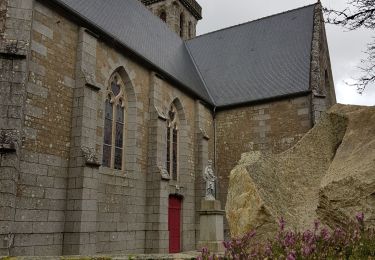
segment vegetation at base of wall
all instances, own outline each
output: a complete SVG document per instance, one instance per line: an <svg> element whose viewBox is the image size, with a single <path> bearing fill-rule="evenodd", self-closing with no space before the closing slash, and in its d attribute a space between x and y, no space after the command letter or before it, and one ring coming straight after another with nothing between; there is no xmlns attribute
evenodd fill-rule
<svg viewBox="0 0 375 260"><path fill-rule="evenodd" d="M316 259L375 259L375 230L371 228L366 228L363 213L356 214L356 220L347 225L345 229L338 227L333 229L323 228L317 220L313 227L302 232L298 232L285 229L285 221L281 218L279 221L279 230L275 238L265 243L257 243L256 238L256 231L249 232L242 237L232 239L229 241L224 242L225 252L225 256L217 256L211 253L205 248L202 249L202 254L197 258L201 260L254 259L285 259L289 260Z"/></svg>
<svg viewBox="0 0 375 260"><path fill-rule="evenodd" d="M0 257L0 260L16 260L16 257L13 257L8 256L4 257Z"/></svg>
<svg viewBox="0 0 375 260"><path fill-rule="evenodd" d="M110 257L84 257L80 256L74 257L67 256L69 257L62 257L61 260L112 260L112 258Z"/></svg>
<svg viewBox="0 0 375 260"><path fill-rule="evenodd" d="M87 257L79 256L62 256L60 257L51 257L51 259L55 259L57 258L61 260L112 260L112 257L107 257L103 256L97 257L93 257L85 256ZM11 256L1 257L0 255L0 260L21 260L25 258L25 257L19 256L21 257L15 257ZM26 257L27 260L28 259L37 259L39 258L36 256L32 257L32 256L30 257ZM48 257L40 257L39 259L48 259Z"/></svg>

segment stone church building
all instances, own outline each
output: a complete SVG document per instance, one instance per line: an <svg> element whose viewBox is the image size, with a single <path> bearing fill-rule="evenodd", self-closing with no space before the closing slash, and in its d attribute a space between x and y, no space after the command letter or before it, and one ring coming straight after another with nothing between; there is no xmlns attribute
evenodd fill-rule
<svg viewBox="0 0 375 260"><path fill-rule="evenodd" d="M310 5L196 37L196 24L203 17L200 5L194 0L1 0L0 8L0 255L63 255L109 253L144 253L188 251L196 249L200 203L205 190L202 174L208 160L212 159L217 177L217 198L225 206L228 175L244 151L259 150L278 153L292 146L310 129L324 111L336 102L324 25L320 3Z"/></svg>

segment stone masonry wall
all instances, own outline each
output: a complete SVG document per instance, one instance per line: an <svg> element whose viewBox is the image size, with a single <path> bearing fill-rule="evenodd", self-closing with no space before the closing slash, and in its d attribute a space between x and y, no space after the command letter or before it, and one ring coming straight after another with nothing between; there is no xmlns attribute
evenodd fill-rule
<svg viewBox="0 0 375 260"><path fill-rule="evenodd" d="M314 25L311 55L311 61L310 86L313 94L312 97L312 110L314 123L316 123L320 118L323 112L330 108L334 104L336 104L336 98L333 77L332 73L327 39L325 30L324 19L322 11L322 7L320 3L318 3L315 8L314 19Z"/></svg>
<svg viewBox="0 0 375 260"><path fill-rule="evenodd" d="M156 76L117 52L102 42L98 47L97 52L98 61L97 68L97 80L103 87L107 84L111 73L120 67L124 68L129 78L124 81L135 93L135 103L136 111L128 116L135 118L128 127L136 129L134 139L128 139L128 149L135 154L127 164L125 172L111 170L102 167L100 171L98 193L98 219L97 247L98 253L109 252L168 252L168 199L170 195L178 195L183 196L182 216L182 250L195 250L195 178L196 174L195 165L195 134L196 102L170 84ZM165 165L165 139L166 127L165 120L162 115L166 115L172 102L177 107L180 119L179 144L179 180L162 179L160 167ZM103 107L99 111L97 138L98 150L101 151L103 126ZM104 98L102 90L99 99L104 106Z"/></svg>
<svg viewBox="0 0 375 260"><path fill-rule="evenodd" d="M178 1L170 0L166 0L147 6L150 10L153 13L157 16L160 17L161 12L166 12L166 22L169 27L180 36L180 14L183 13L184 20L183 23L183 29L182 38L185 40L193 38L196 36L196 27L198 22L196 18L191 14L189 10ZM190 35L189 34L189 23L191 24Z"/></svg>
<svg viewBox="0 0 375 260"><path fill-rule="evenodd" d="M126 171L117 171L102 167L99 170L98 201L97 230L97 253L109 252L150 253L156 252L163 253L168 252L168 200L170 195L178 195L183 197L181 227L181 246L183 251L195 250L195 196L196 160L195 153L197 145L195 135L196 131L196 117L197 113L196 101L150 71L125 56L103 42L99 42L97 49L96 80L101 89L98 95L98 102L101 106L98 111L97 140L97 152L101 153L103 137L103 113L105 96L103 90L107 86L110 75L119 68L124 69L124 81L127 86L127 92L133 96L129 100L129 107L134 109L128 111L128 127L132 132L127 132ZM165 137L166 131L165 116L172 102L176 106L180 118L179 141L179 176L178 181L162 178L160 167L165 165ZM208 117L205 123L200 123L205 127L213 124Z"/></svg>
<svg viewBox="0 0 375 260"><path fill-rule="evenodd" d="M111 74L119 68L123 70L125 75L123 79L126 87L128 102L127 121L127 136L125 140L126 148L126 155L125 170L120 171L103 167L99 169L98 185L97 232L96 253L115 252L143 253L145 246L145 198L147 165L148 113L149 72L104 43L98 41L97 52L96 77L99 84L102 88L98 93L97 138L97 153L102 154L104 118L105 89L108 85Z"/></svg>
<svg viewBox="0 0 375 260"><path fill-rule="evenodd" d="M11 159L2 155L0 163L4 185L11 182L9 194L2 187L1 200L10 198L9 206L1 204L1 218L6 228L1 229L1 254L26 255L53 255L72 254L168 252L168 200L170 195L182 195L181 244L182 251L195 250L196 222L196 202L203 196L196 193L196 180L205 165L207 158L213 159L213 128L212 115L207 107L152 72L99 39L86 29L69 21L67 17L39 1L30 1L28 17L30 24L29 43L20 57L29 51L28 66L11 60L13 68L5 65L11 74L19 68L25 71L23 96L14 95L22 106L18 110L2 109L2 120L22 134L13 144L17 147L17 140L22 140L22 146L11 155ZM127 105L126 126L125 170L119 171L100 166L102 156L105 92L110 77L116 70L121 76L126 86ZM165 122L157 114L161 111L165 114L172 103L177 107L180 119L178 164L179 176L177 181L162 179L158 166L165 164ZM7 77L2 86L1 107L9 97L2 92L9 89ZM155 132L155 122L160 128ZM9 141L8 133L3 139ZM22 31L22 35L27 39L27 34ZM15 121L10 120L14 114Z"/></svg>
<svg viewBox="0 0 375 260"><path fill-rule="evenodd" d="M20 171L17 189L15 223L15 234L12 254L19 255L54 255L62 253L63 237L65 217L68 160L70 143L75 61L75 51L77 44L78 27L51 10L45 7L37 1L34 2L27 84L23 129L24 134L21 153Z"/></svg>
<svg viewBox="0 0 375 260"><path fill-rule="evenodd" d="M302 97L292 98L279 101L270 102L270 103L245 107L241 107L223 111L219 111L216 115L216 163L219 185L218 189L220 202L225 206L228 186L228 179L230 172L241 157L241 154L253 150L259 150L267 152L279 153L289 148L297 142L312 126L310 95Z"/></svg>
<svg viewBox="0 0 375 260"><path fill-rule="evenodd" d="M32 16L32 6L33 2L30 0L8 0L0 2L0 255L6 255L15 253L15 245L17 241L15 234L19 227L14 221L19 218L19 212L16 208L16 199L19 193L20 189L19 181L20 177L20 166L21 150L23 135L23 113L25 108L27 72L27 65L30 42L30 31Z"/></svg>

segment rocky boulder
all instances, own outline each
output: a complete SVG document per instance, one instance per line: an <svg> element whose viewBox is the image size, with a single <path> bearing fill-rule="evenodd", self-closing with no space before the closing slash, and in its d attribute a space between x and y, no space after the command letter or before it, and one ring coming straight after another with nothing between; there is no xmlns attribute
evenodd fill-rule
<svg viewBox="0 0 375 260"><path fill-rule="evenodd" d="M250 230L257 229L258 234L265 237L273 236L277 228L277 224L280 217L284 217L290 228L298 230L302 230L309 226L317 219L331 227L344 224L358 212L364 212L369 225L375 225L375 107L367 107L335 105L327 113L294 147L282 153L270 155L259 152L251 152L243 154L238 164L231 172L226 208L226 213L230 228L232 237L239 236Z"/></svg>

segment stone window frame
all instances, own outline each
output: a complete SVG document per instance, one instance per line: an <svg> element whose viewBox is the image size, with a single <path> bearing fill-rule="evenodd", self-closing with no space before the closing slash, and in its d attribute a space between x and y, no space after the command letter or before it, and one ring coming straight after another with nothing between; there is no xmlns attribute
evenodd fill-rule
<svg viewBox="0 0 375 260"><path fill-rule="evenodd" d="M111 152L109 166L104 165L104 155L102 160L103 166L109 168L121 171L125 169L126 142L126 138L127 126L126 122L127 114L127 101L126 96L125 85L120 75L115 71L111 76L107 85L105 93L105 105L109 101L112 108L111 137L111 145L110 143ZM116 134L117 128L117 123L121 124L122 123L123 127L122 132L122 147L116 147L117 138ZM121 164L120 168L116 168L115 159L116 149L121 149ZM117 120L118 105L123 113L122 122L118 121ZM106 130L106 124L104 124L103 147L103 156L104 154L104 147L109 145L104 142ZM119 91L116 95L112 88L113 83L119 87ZM104 115L104 121L106 118ZM103 111L106 112L106 109Z"/></svg>
<svg viewBox="0 0 375 260"><path fill-rule="evenodd" d="M121 170L118 170L110 167L106 167L102 165L100 168L100 173L112 175L114 174L118 176L119 174L126 175L132 175L137 172L138 172L137 167L136 159L139 152L136 146L137 138L137 98L136 96L133 82L130 80L129 75L125 67L119 64L117 68L109 71L108 76L108 80L106 85L103 89L103 94L101 100L101 110L103 114L103 118L98 125L103 131L101 137L99 137L98 144L102 148L100 148L103 153L104 130L104 124L105 102L107 99L107 91L112 78L115 74L119 76L123 84L123 88L125 96L125 103L126 111L124 123L125 127L124 132L125 137L123 137L123 166ZM102 152L101 156L103 156ZM102 157L100 160L102 161Z"/></svg>

